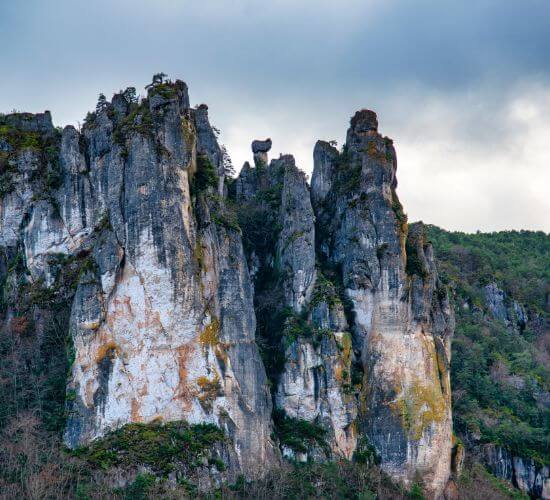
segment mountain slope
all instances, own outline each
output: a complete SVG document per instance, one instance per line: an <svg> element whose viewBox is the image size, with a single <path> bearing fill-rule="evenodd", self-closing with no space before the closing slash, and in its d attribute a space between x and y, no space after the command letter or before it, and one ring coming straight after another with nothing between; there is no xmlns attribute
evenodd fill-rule
<svg viewBox="0 0 550 500"><path fill-rule="evenodd" d="M437 253L438 266L441 276L453 288L457 324L453 344L452 373L454 429L468 445L471 451L477 451L493 472L537 496L549 489L550 437L550 317L548 305L550 286L550 236L541 232L513 231L485 234L469 234L448 232L434 226L428 226L428 233Z"/></svg>

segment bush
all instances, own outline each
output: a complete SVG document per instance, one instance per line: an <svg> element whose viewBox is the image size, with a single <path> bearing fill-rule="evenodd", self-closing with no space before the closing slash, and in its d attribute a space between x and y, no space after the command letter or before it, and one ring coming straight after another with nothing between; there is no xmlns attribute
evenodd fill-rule
<svg viewBox="0 0 550 500"><path fill-rule="evenodd" d="M275 433L280 443L296 452L306 453L311 447L316 446L327 449L328 445L325 439L326 435L326 430L318 424L292 417L288 417L284 411L285 410L277 409L273 413L273 417L275 429Z"/></svg>
<svg viewBox="0 0 550 500"><path fill-rule="evenodd" d="M218 185L218 178L216 170L209 159L206 155L199 154L197 157L197 169L192 178L190 187L192 195L194 196L210 187L216 190Z"/></svg>
<svg viewBox="0 0 550 500"><path fill-rule="evenodd" d="M191 425L184 422L169 422L165 424L159 423L142 424L138 423L128 424L85 447L75 450L75 455L86 460L91 466L106 470L112 467L121 465L128 466L143 465L148 466L157 473L166 475L179 463L193 469L204 457L208 458L214 445L224 440L224 434L219 428L211 424L199 424Z"/></svg>

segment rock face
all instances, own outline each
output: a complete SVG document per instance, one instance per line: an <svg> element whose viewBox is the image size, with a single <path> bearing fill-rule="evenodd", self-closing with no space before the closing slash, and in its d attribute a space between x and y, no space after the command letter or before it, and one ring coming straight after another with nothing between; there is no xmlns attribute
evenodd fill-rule
<svg viewBox="0 0 550 500"><path fill-rule="evenodd" d="M343 153L339 153L327 143L317 142L314 154L315 163L312 181L314 206L317 219L317 244L320 259L340 279L352 317L353 352L363 371L362 384L358 397L359 415L357 421L357 431L367 436L381 457L382 467L393 476L410 483L419 472L429 491L436 496L440 495L449 477L451 458L451 411L449 373L450 341L454 326L454 320L446 292L438 280L431 245L424 239L422 224L408 228L405 216L396 194L396 157L392 141L378 134L376 114L362 109L352 119Z"/></svg>
<svg viewBox="0 0 550 500"><path fill-rule="evenodd" d="M519 329L519 333L524 330L529 320L528 315L523 306L516 301L510 300L502 289L500 289L496 283L490 283L483 288L485 299L487 309L492 317L503 322L508 326Z"/></svg>
<svg viewBox="0 0 550 500"><path fill-rule="evenodd" d="M483 459L492 473L501 478L509 482L532 497L546 499L550 498L550 469L546 466L537 465L534 460L515 456L506 449L492 444L488 444L483 446L482 450L483 454Z"/></svg>
<svg viewBox="0 0 550 500"><path fill-rule="evenodd" d="M254 140L252 143L252 149L254 157L254 161L256 165L260 164L267 165L268 161L268 158L267 154L271 148L272 142L270 138L263 141L259 140Z"/></svg>
<svg viewBox="0 0 550 500"><path fill-rule="evenodd" d="M81 133L68 126L57 139L56 162L60 170L61 181L39 200L25 173L35 164L35 150L24 148L19 152L17 185L2 200L4 246L22 246L30 283L52 285L55 280L47 261L52 255L85 260L76 282L69 327L74 349L74 359L68 384L68 419L64 440L69 447L79 446L127 423L178 420L215 423L225 430L232 442L229 469L232 474L243 472L252 476L261 472L265 463L276 462L278 454L271 440L271 402L265 371L254 340L256 327L251 285L238 228L233 226L217 186L223 186L222 154L208 121L207 108L190 109L185 83L179 82L151 89L146 100L121 106L119 97L96 114L90 116ZM58 134L41 114L36 117L17 117L27 129L44 134ZM7 117L10 128L15 117Z"/></svg>
<svg viewBox="0 0 550 500"><path fill-rule="evenodd" d="M289 156L252 168L246 163L236 184L237 202L278 230L269 245L263 245L252 227L243 224L245 240L249 237L249 262L255 269L256 311L271 310L260 318L260 332L273 351L284 352L279 366L267 370L276 387L275 403L287 416L318 424L328 431L329 455L350 458L364 447L373 445L385 470L409 484L420 473L430 493L440 497L449 477L451 460L451 412L449 378L450 341L455 323L446 292L438 279L431 247L425 240L421 224L409 228L395 191L395 153L391 140L378 135L376 114L363 109L352 118L343 153L321 140L315 147L311 194ZM311 448L308 455L319 458L319 450ZM280 299L272 302L277 289ZM264 290L271 290L267 301Z"/></svg>
<svg viewBox="0 0 550 500"><path fill-rule="evenodd" d="M364 109L353 116L343 152L320 140L315 147L311 188L290 154L268 162L271 140L253 142L254 167L246 163L237 179L226 182L222 154L204 105L191 109L185 83L155 83L139 104L119 93L88 116L81 132L70 126L60 132L52 126L50 115L15 114L0 118L1 207L0 218L1 273L6 287L7 318L18 315L17 297L33 287L47 295L61 287L70 312L65 326L72 344L72 364L67 386L67 421L63 440L71 448L81 446L131 422L183 421L218 425L228 438L223 453L227 479L255 476L278 464L282 455L301 460L366 459L380 462L383 469L408 485L421 478L430 497L441 497L451 472L450 340L454 323L445 288L439 283L432 250L420 224L409 227L396 193L396 156L391 140L379 134L376 113ZM18 265L7 265L18 254Z"/></svg>

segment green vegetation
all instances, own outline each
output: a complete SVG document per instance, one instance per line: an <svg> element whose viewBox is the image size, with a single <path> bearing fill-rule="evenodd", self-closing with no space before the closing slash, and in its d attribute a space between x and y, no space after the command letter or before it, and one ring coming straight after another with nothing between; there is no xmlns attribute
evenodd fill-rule
<svg viewBox="0 0 550 500"><path fill-rule="evenodd" d="M149 96L158 95L166 99L171 99L177 95L177 90L174 85L170 82L163 82L152 86L149 92Z"/></svg>
<svg viewBox="0 0 550 500"><path fill-rule="evenodd" d="M550 408L542 402L550 387L550 372L548 360L548 313L544 308L550 280L550 236L541 232L515 231L485 234L450 233L433 226L427 226L428 235L434 246L441 278L453 288L457 324L453 342L451 375L453 394L453 413L455 430L461 434L472 433L481 436L482 441L495 443L509 448L516 454L529 457L546 464L550 463ZM483 285L495 281L509 296L524 305L531 315L538 314L538 327L534 331L532 321L522 330L508 326L484 312Z"/></svg>
<svg viewBox="0 0 550 500"><path fill-rule="evenodd" d="M457 483L458 495L461 500L477 500L483 498L491 498L519 500L529 500L528 495L513 487L505 481L497 478L488 472L482 465L471 460L467 460L462 473Z"/></svg>
<svg viewBox="0 0 550 500"><path fill-rule="evenodd" d="M5 120L0 119L0 138L9 144L12 149L17 150L27 149L40 150L42 146L42 136L37 132L33 132L21 130L8 125Z"/></svg>
<svg viewBox="0 0 550 500"><path fill-rule="evenodd" d="M154 134L154 130L153 117L150 111L147 99L143 99L140 103L134 102L130 103L130 110L128 114L117 123L113 131L113 140L123 148L123 156L127 156L128 152L126 149L126 138L132 133L138 133L146 137L153 138ZM93 125L95 118L90 123L88 119L84 123Z"/></svg>
<svg viewBox="0 0 550 500"><path fill-rule="evenodd" d="M184 422L168 422L170 423L130 424L108 434L103 438L93 442L89 447L76 450L75 455L85 460L93 467L106 470L114 466L133 466L140 465L147 466L159 474L165 475L172 471L180 464L192 469L202 464L204 459L216 457L210 457L214 444L224 441L224 434L219 428L211 424L202 424L190 425ZM223 466L219 459L212 462L217 465Z"/></svg>
<svg viewBox="0 0 550 500"><path fill-rule="evenodd" d="M34 191L40 194L40 198L47 199L52 198L52 192L59 188L62 183L61 167L59 161L59 154L61 134L59 130L55 129L50 133L46 134L36 132L24 131L9 124L6 116L0 116L0 142L8 145L8 151L0 151L0 197L11 192L15 187L17 172L17 161L20 154L26 150L34 151L39 163L31 175L31 181L39 184Z"/></svg>
<svg viewBox="0 0 550 500"><path fill-rule="evenodd" d="M197 170L194 174L191 181L190 187L192 195L195 196L200 192L205 191L209 186L215 190L216 190L218 185L218 176L215 168L208 157L200 153L197 157Z"/></svg>
<svg viewBox="0 0 550 500"><path fill-rule="evenodd" d="M230 204L226 202L215 210L211 215L211 218L214 223L227 229L239 232L241 231L236 213L232 208Z"/></svg>
<svg viewBox="0 0 550 500"><path fill-rule="evenodd" d="M253 249L258 253L265 254L273 252L281 229L279 218L279 211L281 202L282 182L280 182L271 187L266 187L259 189L253 199L237 204L237 213L239 225L242 229L243 237L243 244L246 251L249 252ZM261 168L256 167L256 175L260 175ZM278 175L282 178L282 170Z"/></svg>
<svg viewBox="0 0 550 500"><path fill-rule="evenodd" d="M418 254L418 249L417 245L423 243L416 241L409 233L409 237L408 237L405 242L406 258L407 256L406 265L406 273L410 276L416 275L424 278L429 274L422 262Z"/></svg>
<svg viewBox="0 0 550 500"><path fill-rule="evenodd" d="M264 479L252 482L248 482L242 479L228 488L224 487L220 491L222 498L256 499L305 499L316 498L357 500L392 499L399 500L409 498L406 491L399 487L377 468L343 461L342 462L321 464L313 463L286 465L282 468L268 474Z"/></svg>
<svg viewBox="0 0 550 500"><path fill-rule="evenodd" d="M145 500L149 498L149 493L152 487L156 483L156 478L154 475L146 473L141 473L136 476L135 480L120 491L128 500Z"/></svg>
<svg viewBox="0 0 550 500"><path fill-rule="evenodd" d="M300 419L287 416L283 410L275 409L273 415L275 434L281 445L291 449L295 452L305 453L313 447L319 447L325 450L329 449L325 439L326 435L326 431L320 425Z"/></svg>
<svg viewBox="0 0 550 500"><path fill-rule="evenodd" d="M340 299L337 286L328 279L320 270L317 274L315 285L311 300L311 305L314 306L322 302L326 302L330 306L343 303Z"/></svg>
<svg viewBox="0 0 550 500"><path fill-rule="evenodd" d="M380 458L376 451L374 447L370 442L367 436L362 436L358 441L356 450L354 454L354 461L361 464L374 465L380 464Z"/></svg>
<svg viewBox="0 0 550 500"><path fill-rule="evenodd" d="M74 257L58 254L49 256L48 265L55 278L51 287L46 287L42 281L29 282L25 273L24 258L21 253L15 253L8 261L7 270L2 287L2 304L0 314L5 315L9 304L13 317L0 331L0 401L0 429L8 424L10 420L30 411L40 416L44 430L60 432L65 424L66 377L74 356L69 331L70 308L79 278L83 273L95 270L95 263L90 255L84 254ZM34 317L41 318L41 334L36 331Z"/></svg>
<svg viewBox="0 0 550 500"><path fill-rule="evenodd" d="M491 233L468 234L459 232L449 232L432 225L427 225L428 235L436 250L439 263L445 277L450 282L454 282L458 293L467 296L471 293L473 299L479 297L479 287L495 280L508 294L521 303L536 307L539 312L545 311L546 297L550 290L550 235L540 231L506 231ZM468 290L473 286L478 290Z"/></svg>
<svg viewBox="0 0 550 500"><path fill-rule="evenodd" d="M388 137L384 137L385 151L385 160L390 163L393 162L393 156L392 151L393 141L392 139Z"/></svg>
<svg viewBox="0 0 550 500"><path fill-rule="evenodd" d="M284 463L282 467L267 471L264 478L254 481L247 481L241 475L234 484L222 483L218 489L208 494L198 492L195 478L192 474L182 474L175 483L151 471L128 476L128 483L122 487L113 487L113 470L92 469L89 462L62 451L58 436L41 430L35 417L27 415L13 421L8 428L0 432L0 489L7 498L59 498L132 500L150 498L195 498L254 499L340 498L352 500L390 499L401 500L420 497L419 484L414 485L409 492L395 483L374 464L340 461L325 463ZM497 480L477 464L467 465L458 483L459 498L466 500L476 500L480 498L505 498L521 500L528 498L502 481Z"/></svg>
<svg viewBox="0 0 550 500"><path fill-rule="evenodd" d="M287 348L299 338L305 338L310 340L315 348L320 344L322 335L327 334L323 329L315 328L307 319L307 314L298 315L294 313L288 308L286 308L287 317L284 323L283 330L284 346Z"/></svg>

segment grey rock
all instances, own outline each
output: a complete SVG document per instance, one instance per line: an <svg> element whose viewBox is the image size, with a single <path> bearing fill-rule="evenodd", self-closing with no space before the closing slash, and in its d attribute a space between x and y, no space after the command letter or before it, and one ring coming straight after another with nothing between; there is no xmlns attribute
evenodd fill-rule
<svg viewBox="0 0 550 500"><path fill-rule="evenodd" d="M254 160L254 164L257 166L266 166L268 163L268 152L271 148L272 143L271 139L267 139L264 141L256 140L252 142L252 148Z"/></svg>
<svg viewBox="0 0 550 500"><path fill-rule="evenodd" d="M149 90L147 98L130 110L120 94L79 131L67 126L57 140L61 180L46 193L39 192L43 184L32 181L33 173L45 167L31 150L17 151L18 165L13 192L4 196L0 235L3 248L22 247L30 280L54 287L55 269L49 261L62 257L81 266L72 302L69 328L76 354L69 378L68 418L64 439L69 447L80 446L130 422L149 422L157 419L215 423L227 432L228 442L222 453L227 466L223 480L235 481L240 473L252 478L278 463L279 453L271 439L271 399L264 368L255 340L255 318L252 289L239 231L221 224L228 215L222 188L216 197L210 188L191 199L189 184L197 166L197 155L205 155L218 169L219 185L223 187L222 154L204 106L191 111L185 83L178 81ZM11 126L43 134L55 134L49 115L20 115L9 118Z"/></svg>
<svg viewBox="0 0 550 500"><path fill-rule="evenodd" d="M46 112L36 114L26 113L14 113L6 115L4 119L7 125L25 132L34 132L42 134L51 133L54 129L50 111L44 111Z"/></svg>
<svg viewBox="0 0 550 500"><path fill-rule="evenodd" d="M524 307L510 297L495 283L490 283L483 288L485 299L485 305L490 315L494 318L501 321L518 332L521 333L526 327L529 322L529 317Z"/></svg>
<svg viewBox="0 0 550 500"><path fill-rule="evenodd" d="M312 202L318 212L320 207L324 201L332 186L332 182L335 176L333 169L337 167L337 161L339 154L338 150L327 142L318 140L315 146L313 155L314 159L315 173L312 178L311 183L311 192Z"/></svg>
<svg viewBox="0 0 550 500"><path fill-rule="evenodd" d="M354 350L362 364L369 385L363 387L359 397L362 410L358 416L359 432L365 433L380 455L383 469L407 483L411 482L417 470L423 469L423 479L430 494L441 496L449 478L451 462L451 410L449 379L450 340L454 326L452 311L445 291L438 279L431 247L424 241L422 226L411 227L408 234L406 219L396 194L396 159L392 141L377 133L377 117L372 111L361 110L352 119L343 151L340 155L328 143L317 143L312 185L318 243L322 258L340 271L347 298L351 302L355 316L352 328ZM429 397L430 418L425 419L418 415L409 416L417 424L410 425L403 415L421 399ZM430 377L416 375L430 372Z"/></svg>
<svg viewBox="0 0 550 500"><path fill-rule="evenodd" d="M219 176L223 178L224 174L222 152L208 118L208 107L205 105L200 105L195 111L194 118L197 134L197 153L205 155L210 160L212 164L217 170Z"/></svg>
<svg viewBox="0 0 550 500"><path fill-rule="evenodd" d="M254 154L259 153L266 153L270 150L272 146L272 142L270 138L269 138L265 140L254 140L251 145L252 151Z"/></svg>
<svg viewBox="0 0 550 500"><path fill-rule="evenodd" d="M494 475L509 482L533 498L539 498L546 499L550 498L550 468L536 464L534 460L515 456L510 451L505 448L491 444L486 444L481 447L483 461Z"/></svg>
<svg viewBox="0 0 550 500"><path fill-rule="evenodd" d="M296 312L300 312L310 298L315 278L315 240L314 217L305 174L296 167L293 157L289 155L273 161L271 168L279 168L284 170L281 198L280 218L282 227L279 236L277 248L280 269L287 277L284 281L285 300Z"/></svg>
<svg viewBox="0 0 550 500"><path fill-rule="evenodd" d="M499 288L496 283L490 283L484 287L486 306L495 319L498 319L504 322L508 322L509 320L507 310L505 303L505 294L503 290Z"/></svg>
<svg viewBox="0 0 550 500"><path fill-rule="evenodd" d="M432 247L425 239L423 225L408 226L396 192L396 155L391 139L379 135L376 113L365 109L354 114L342 152L322 140L315 145L312 189L290 154L267 163L271 140L253 142L254 167L246 163L235 182L226 187L222 152L204 104L191 110L187 86L179 80L150 87L147 98L130 106L120 93L98 113L91 116L81 132L69 126L60 133L53 128L50 113L7 115L10 126L44 135L58 153L59 180L46 187L42 173L53 171L32 148L14 152L4 140L0 145L14 161L13 188L1 197L0 236L0 274L7 274L7 259L20 247L24 255L25 281L53 288L61 261L75 267L75 282L71 288L69 329L76 353L68 383L68 418L64 439L69 448L82 445L130 422L150 422L157 419L215 423L225 431L228 441L216 450L228 467L222 475L201 468L201 489L236 479L241 473L253 478L278 465L282 455L301 460L351 459L360 446L371 443L381 457L383 470L410 485L420 470L430 495L441 496L451 473L450 341L455 323L446 290L438 279ZM273 441L272 404L292 416L325 428L328 446L317 444L301 455ZM524 325L528 314L515 302L507 310L496 288L487 291L489 308L501 317ZM510 459L517 483L536 490L548 473L534 471L529 462ZM269 382L256 340L257 332L282 361ZM205 159L215 168L218 183L197 189L193 181ZM288 316L280 331L264 320L270 313ZM7 297L14 297L19 281L12 275L6 277ZM43 331L48 317L47 310L36 322Z"/></svg>

